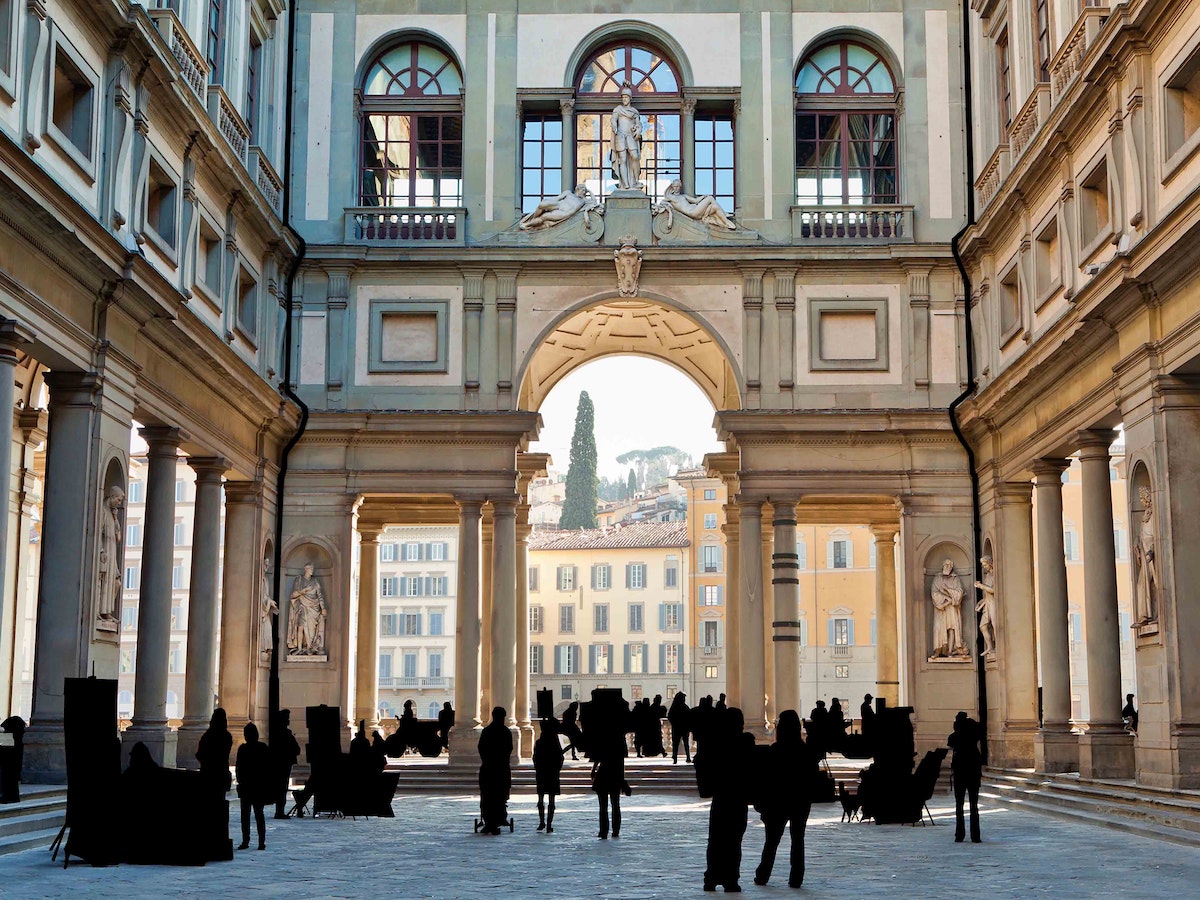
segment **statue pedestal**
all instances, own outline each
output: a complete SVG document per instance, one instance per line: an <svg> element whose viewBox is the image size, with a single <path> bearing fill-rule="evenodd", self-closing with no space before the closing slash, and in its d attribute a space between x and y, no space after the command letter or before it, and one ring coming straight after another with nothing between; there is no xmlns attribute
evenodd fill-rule
<svg viewBox="0 0 1200 900"><path fill-rule="evenodd" d="M617 190L613 191L605 198L604 229L606 243L617 244L627 235L633 236L641 247L649 247L653 242L651 207L651 198L641 190Z"/></svg>

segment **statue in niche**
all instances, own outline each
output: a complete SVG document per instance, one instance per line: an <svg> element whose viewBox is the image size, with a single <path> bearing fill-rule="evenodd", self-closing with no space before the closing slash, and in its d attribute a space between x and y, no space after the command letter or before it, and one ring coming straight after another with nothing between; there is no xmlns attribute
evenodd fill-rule
<svg viewBox="0 0 1200 900"><path fill-rule="evenodd" d="M618 279L618 289L620 296L627 297L637 296L638 291L638 283L643 255L643 251L639 250L637 246L637 238L632 235L625 235L620 240L620 248L614 251L614 258Z"/></svg>
<svg viewBox="0 0 1200 900"><path fill-rule="evenodd" d="M1155 547L1156 541L1152 494L1148 487L1142 485L1138 490L1138 496L1143 508L1143 514L1134 548L1136 600L1136 614L1138 624L1145 624L1155 620L1157 609L1158 580Z"/></svg>
<svg viewBox="0 0 1200 900"><path fill-rule="evenodd" d="M961 604L965 593L958 575L954 573L953 560L945 559L940 574L934 576L931 588L931 597L934 607L934 652L932 658L963 658L969 656L969 652L962 639Z"/></svg>
<svg viewBox="0 0 1200 900"><path fill-rule="evenodd" d="M563 223L582 210L585 227L591 228L593 215L603 215L603 207L593 193L584 184L580 184L572 191L565 191L555 197L544 200L531 212L523 217L518 224L518 228L525 231L540 230Z"/></svg>
<svg viewBox="0 0 1200 900"><path fill-rule="evenodd" d="M683 192L681 180L675 179L667 188L662 198L655 206L653 211L655 216L665 214L667 218L666 230L670 230L673 226L676 213L714 228L736 230L737 226L727 215L712 195L697 197L689 195Z"/></svg>
<svg viewBox="0 0 1200 900"><path fill-rule="evenodd" d="M981 580L975 582L974 586L982 592L983 596L979 601L974 609L981 614L979 621L980 632L984 641L984 648L981 655L989 659L994 657L996 647L995 624L996 597L994 585L994 570L992 557L988 555L983 555L980 561L983 574Z"/></svg>
<svg viewBox="0 0 1200 900"><path fill-rule="evenodd" d="M109 489L105 502L105 510L102 517L98 584L99 592L98 619L108 622L115 622L123 586L123 574L121 570L121 550L122 530L121 517L125 501L125 493L118 485Z"/></svg>
<svg viewBox="0 0 1200 900"><path fill-rule="evenodd" d="M642 121L640 113L632 104L633 88L626 81L620 89L620 104L614 108L610 121L612 135L609 156L612 175L620 190L643 190L643 185L640 180L640 159L642 136Z"/></svg>
<svg viewBox="0 0 1200 900"><path fill-rule="evenodd" d="M320 583L314 576L314 565L310 562L304 565L303 574L295 577L291 587L288 638L289 656L317 656L325 654L325 627L327 616L327 609Z"/></svg>
<svg viewBox="0 0 1200 900"><path fill-rule="evenodd" d="M265 558L262 562L262 587L260 605L260 626L259 641L260 661L264 664L269 664L270 658L274 648L274 616L278 611L278 606L271 595L272 591L270 572L270 562Z"/></svg>

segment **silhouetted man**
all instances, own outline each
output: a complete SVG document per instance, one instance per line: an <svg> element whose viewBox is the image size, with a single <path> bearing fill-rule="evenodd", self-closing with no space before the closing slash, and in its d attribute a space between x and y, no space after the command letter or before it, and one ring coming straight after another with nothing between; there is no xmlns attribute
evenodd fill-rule
<svg viewBox="0 0 1200 900"><path fill-rule="evenodd" d="M741 892L739 883L742 839L747 827L748 803L748 774L754 751L754 737L743 731L744 719L741 709L731 707L724 711L713 734L706 739L702 753L708 757L705 763L712 790L707 849L707 863L703 885L704 891L715 891L717 885L722 885L726 892Z"/></svg>
<svg viewBox="0 0 1200 900"><path fill-rule="evenodd" d="M448 736L455 723L455 714L450 701L446 701L438 714L438 733L441 744L444 749L448 748Z"/></svg>
<svg viewBox="0 0 1200 900"><path fill-rule="evenodd" d="M691 762L688 725L690 712L686 704L686 695L682 692L677 692L673 700L667 716L671 729L671 736L673 763L677 764L678 752L681 742L685 752L685 759L687 763Z"/></svg>
<svg viewBox="0 0 1200 900"><path fill-rule="evenodd" d="M573 760L578 760L577 749L582 749L583 740L582 735L577 723L579 708L579 701L572 701L562 715L562 732L568 739L568 748L571 752Z"/></svg>
<svg viewBox="0 0 1200 900"><path fill-rule="evenodd" d="M237 778L237 791L240 801L242 842L237 849L244 850L250 847L250 813L252 808L256 824L259 850L265 850L265 827L264 806L273 798L270 749L259 740L258 730L254 723L247 723L244 727L245 743L238 748L235 766Z"/></svg>
<svg viewBox="0 0 1200 900"><path fill-rule="evenodd" d="M726 693L720 693L714 708L719 711L725 711L727 708L726 697Z"/></svg>
<svg viewBox="0 0 1200 900"><path fill-rule="evenodd" d="M1121 716L1127 730L1131 733L1136 733L1138 728L1138 713L1134 705L1135 694L1130 693L1126 695L1126 703L1121 712Z"/></svg>
<svg viewBox="0 0 1200 900"><path fill-rule="evenodd" d="M869 738L874 724L875 712L873 705L873 698L871 694L867 692L860 707L861 729L861 734L865 737Z"/></svg>
<svg viewBox="0 0 1200 900"><path fill-rule="evenodd" d="M762 792L762 819L766 830L761 861L756 871L754 881L758 885L766 885L772 872L777 851L785 826L790 824L791 848L788 884L794 888L801 887L805 871L804 834L811 807L811 790L817 776L817 759L802 739L800 717L794 710L786 710L779 715L775 743L768 748L765 786Z"/></svg>
<svg viewBox="0 0 1200 900"><path fill-rule="evenodd" d="M817 700L814 707L810 712L807 730L809 745L820 758L824 758L826 747L829 718L829 712L823 700Z"/></svg>
<svg viewBox="0 0 1200 900"><path fill-rule="evenodd" d="M290 728L290 709L280 709L275 727L271 729L269 746L271 758L274 798L276 806L274 817L278 819L286 818L286 802L291 770L299 758L301 748Z"/></svg>
<svg viewBox="0 0 1200 900"><path fill-rule="evenodd" d="M507 823L507 807L511 786L511 774L510 763L513 746L512 736L505 723L506 712L503 707L494 707L491 722L483 728L478 744L478 751L481 762L479 773L480 797L480 808L484 834L499 835L501 824Z"/></svg>
<svg viewBox="0 0 1200 900"><path fill-rule="evenodd" d="M956 823L955 842L963 842L965 835L964 810L964 798L969 796L970 808L970 832L972 842L981 842L978 813L978 796L980 788L982 771L981 733L978 723L961 710L956 716L952 732L947 742L953 753L951 766L956 806Z"/></svg>

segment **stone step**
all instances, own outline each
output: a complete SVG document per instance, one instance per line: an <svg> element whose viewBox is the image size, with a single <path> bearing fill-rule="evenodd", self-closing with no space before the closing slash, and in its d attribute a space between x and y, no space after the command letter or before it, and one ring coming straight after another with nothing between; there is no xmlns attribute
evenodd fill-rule
<svg viewBox="0 0 1200 900"><path fill-rule="evenodd" d="M34 849L49 850L61 827L61 823L52 828L9 835L0 833L0 856L12 854Z"/></svg>
<svg viewBox="0 0 1200 900"><path fill-rule="evenodd" d="M997 786L1020 790L1035 790L1048 796L1061 797L1068 801L1094 804L1106 807L1123 808L1142 816L1150 813L1166 817L1175 817L1200 825L1200 792L1174 790L1136 785L1131 782L1083 779L1073 774L1051 775L1007 771L989 775L987 779Z"/></svg>
<svg viewBox="0 0 1200 900"><path fill-rule="evenodd" d="M53 828L57 829L61 826L65 818L65 805L59 808L29 812L21 816L6 819L0 827L0 837L4 837Z"/></svg>

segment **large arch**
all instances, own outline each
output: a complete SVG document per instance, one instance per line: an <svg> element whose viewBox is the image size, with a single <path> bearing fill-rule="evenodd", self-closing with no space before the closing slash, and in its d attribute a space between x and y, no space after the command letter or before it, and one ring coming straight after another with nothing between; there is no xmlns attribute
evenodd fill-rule
<svg viewBox="0 0 1200 900"><path fill-rule="evenodd" d="M531 344L519 374L518 409L536 411L552 388L566 375L583 364L607 356L626 354L646 356L668 363L683 372L697 384L717 410L741 409L742 380L732 354L722 338L694 315L686 312L668 299L645 292L636 297L622 297L614 292L585 300L551 320Z"/></svg>

